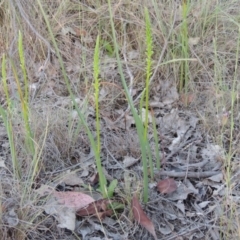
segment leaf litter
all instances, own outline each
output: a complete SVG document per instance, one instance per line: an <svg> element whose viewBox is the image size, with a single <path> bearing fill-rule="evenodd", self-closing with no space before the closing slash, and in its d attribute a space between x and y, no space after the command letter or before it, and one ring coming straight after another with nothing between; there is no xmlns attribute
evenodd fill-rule
<svg viewBox="0 0 240 240"><path fill-rule="evenodd" d="M165 102L167 106L165 110L158 107L154 106L154 112L156 115L159 110L161 117L156 118L161 138L162 161L165 162L164 169L159 172L155 170L157 182L152 184L150 196L150 200L159 198L158 189L161 194L164 194L162 199L163 203L157 202L148 206L158 210L153 214L145 215L135 195L132 201L132 209L135 220L152 235L154 239L158 239L157 235L170 236L176 231L181 232L187 225L192 217L197 217L200 212L203 214L207 211L210 215L210 207L214 209L211 201L202 201L203 197L206 197L206 193L201 195L200 190L202 191L211 184L204 185L200 188L196 185L200 183L202 178L209 181L217 181L220 176L219 170L221 166L219 159L224 156L218 146L206 144L203 148L202 143L202 136L197 129L198 125L198 118L190 113L177 108L169 109L169 103L175 101L171 100L167 101L167 95L165 95ZM60 180L55 183L59 184L63 183L71 187L72 191L62 192L56 192L55 190L49 195L45 206L43 206L46 213L52 215L58 222L58 227L77 231L88 240L100 227L102 232L107 231L109 236L118 236L118 231L111 233L109 224L105 224L105 230L98 224L91 221L85 221L82 228L77 226L87 217L94 218L103 223L106 217L112 218L113 214L112 210L108 208L109 200L101 199L94 199L89 195L79 192L74 192L75 186L83 186L87 179L93 185L98 183L97 173L94 166L94 161L90 160L91 163L86 162L82 169L76 173L69 170L58 176ZM139 167L140 152L138 146L135 133L134 119L130 115L126 115L126 123L121 125L117 126L111 121L112 126L109 128L107 124L110 120L104 120L102 129L106 128L104 144L108 161L103 159L103 167L108 175L110 168L116 179L121 180L123 169L127 168L137 173L143 171ZM202 177L199 175L209 172L209 163L216 167L214 169L215 176L211 171L207 177ZM198 200L194 205L188 204L185 201L189 202L191 198L197 198ZM102 101L107 97L107 87L104 93ZM202 229L201 221L195 225ZM119 131L119 126L121 130L117 136L114 132ZM154 228L153 222L160 224ZM108 180L112 180L111 175ZM160 216L164 213L164 218ZM139 236L136 232L134 236ZM117 188L121 187L121 183Z"/></svg>
<svg viewBox="0 0 240 240"><path fill-rule="evenodd" d="M59 178L51 188L41 194L47 195L46 204L42 206L49 215L53 215L57 221L59 227L74 230L84 239L149 239L149 235L141 231L136 232L129 216L129 197L141 184L142 169L141 164L141 153L135 127L134 119L129 112L125 112L126 100L118 93L121 88L116 59L103 52L101 62L101 77L105 83L101 86L100 95L102 116L101 127L104 145L101 150L101 158L109 181L113 178L118 180L119 184L115 194L126 199L125 208L117 217L117 221L108 209L109 200L96 198L92 193L83 193L81 187L88 183L93 185L99 183L93 157L85 161L83 157L89 149L90 144L83 130L79 131L78 116L72 104L61 75L60 66L55 55L51 55L51 62L44 67L42 61L27 63L36 70L31 73L35 82L30 85L34 88L31 106L31 110L37 113L38 121L33 119L32 124L40 132L45 126L37 127L40 118L44 120L50 116L49 134L47 138L42 157L46 169L44 183L53 182L53 176ZM210 220L222 216L216 199L226 195L227 189L225 182L227 180L222 171L227 147L214 144L211 137L204 130L204 115L209 104L205 98L193 93L179 94L176 84L178 80L159 70L159 77L152 82L150 106L153 110L157 125L162 166L161 171L155 170L154 180L148 184L151 190L149 194L149 202L143 211L135 195L132 201L135 206L132 210L136 221L150 232L155 239L199 239L212 236L219 240L221 233L218 226ZM85 102L86 89L91 87L87 82L91 82L92 66L92 46L95 35L77 27L71 21L67 27L60 19L61 27L57 29L56 34L61 53L65 60L66 70L70 80L79 95L77 103L86 116L91 129L95 134L95 123L92 96L89 97L89 102ZM1 184L8 193L3 193L3 198L8 199L9 195L8 172L9 146L7 141L5 128L0 125L0 137L2 153L0 160L1 167L0 171ZM236 136L234 162L236 163L235 178L230 179L233 193L229 197L235 204L239 203L239 191L237 187L239 154L238 145L239 140ZM130 49L127 54L129 59L133 61L130 67L137 79L142 73L139 69L144 69L139 51ZM16 208L9 207L3 213L5 222L11 226L17 226L19 217ZM220 114L218 125L217 118L213 118L215 126L226 126L228 119ZM190 36L189 41L190 47L194 48L201 43L202 39ZM133 86L133 98L137 96L142 88L141 82ZM67 185L60 193L55 190L56 185ZM180 6L177 11L176 20L180 21L182 17ZM195 18L200 18L199 5L197 11L191 11ZM153 136L151 121L149 121L149 136ZM153 153L155 144L151 137L149 141ZM124 76L129 82L129 78L124 67ZM113 222L113 226L105 220L109 217ZM70 142L68 137L73 134L74 141ZM140 111L145 119L145 108ZM77 169L77 172L66 171L69 169ZM130 177L124 177L127 171ZM72 115L72 120L65 117ZM199 101L199 97L203 98L203 102ZM204 74L202 82L206 81ZM95 20L89 19L90 24ZM100 232L102 236L95 236ZM81 56L87 56L86 60ZM71 164L75 160L77 164Z"/></svg>
<svg viewBox="0 0 240 240"><path fill-rule="evenodd" d="M51 215L55 217L58 222L59 222L58 227L63 228L65 228L73 231L75 229L76 213L78 210L95 201L92 197L83 193L79 192L71 192L73 191L65 192L58 192L53 189L49 186L45 185L43 185L35 192L42 196L46 196L47 194L47 200L43 208L46 213Z"/></svg>
<svg viewBox="0 0 240 240"><path fill-rule="evenodd" d="M164 95L164 105L153 105L155 115L160 115L155 119L159 129L161 156L164 167L160 172L155 169L155 176L156 182L151 183L150 201L153 201L144 213L135 195L132 201L132 210L135 220L152 235L154 239L159 239L159 236L171 236L176 232L183 233L193 216L198 220L195 227L201 229L206 218L198 219L198 215L210 214L215 211L214 205L211 200L205 200L209 195L206 189L210 187L220 189L222 185L221 165L221 160L224 156L224 152L219 146L211 144L203 144L203 137L198 128L199 119L191 113L176 107L169 108L176 101L177 97L170 97L170 93ZM54 216L58 223L57 227L77 231L83 237L91 240L96 231L104 232L114 239L121 236L119 225L117 231L111 230L111 226L103 221L108 217L113 219L113 211L108 208L109 200L92 198L91 193L75 192L75 189L79 191L79 186L83 186L87 180L93 185L98 183L97 174L94 161L91 157L90 160L76 166L83 166L76 172L72 172L68 169L62 173L55 170L59 180L55 184L64 184L71 187L71 191L57 192L53 190L45 192L48 196L43 209L48 214ZM104 135L104 143L105 155L103 155L103 167L110 180L113 175L119 181L118 192L125 185L121 185L123 171L127 169L141 175L142 170L139 166L141 156L134 124L134 120L131 115L126 114L125 119L119 125L115 125L110 116L105 115L105 121L101 122ZM103 89L102 102L108 95L108 88ZM93 111L87 116L90 121L94 115ZM141 238L141 233L133 233L134 237ZM129 233L130 226L121 226ZM104 223L105 229L98 225L99 221ZM137 184L131 184L132 192ZM80 158L85 155L78 150ZM72 106L69 101L65 106ZM157 203L153 200L161 198ZM185 232L185 237L191 231ZM155 146L151 141L150 146ZM110 128L108 122L112 122ZM209 173L206 177L203 173ZM89 219L98 219L98 224L95 220ZM192 200L197 202L191 204ZM151 209L155 209L154 214Z"/></svg>
<svg viewBox="0 0 240 240"><path fill-rule="evenodd" d="M177 185L174 179L170 178L168 178L163 180L162 180L158 182L157 186L160 193L165 194L169 194L177 190Z"/></svg>
<svg viewBox="0 0 240 240"><path fill-rule="evenodd" d="M157 240L157 237L155 232L155 228L152 222L147 216L144 212L137 198L136 194L134 194L132 200L132 206L131 206L134 218L137 222L149 231L154 238L156 240Z"/></svg>

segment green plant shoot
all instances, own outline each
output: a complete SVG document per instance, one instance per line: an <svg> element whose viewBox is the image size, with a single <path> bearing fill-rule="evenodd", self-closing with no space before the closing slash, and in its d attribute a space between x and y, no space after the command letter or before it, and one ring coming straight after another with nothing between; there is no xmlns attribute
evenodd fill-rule
<svg viewBox="0 0 240 240"><path fill-rule="evenodd" d="M5 93L7 101L8 110L5 110L0 104L0 113L2 117L4 124L6 128L10 146L11 157L13 168L14 176L16 179L20 179L21 178L21 174L19 166L19 163L17 159L15 145L14 143L13 130L11 118L12 112L12 103L9 95L7 83L6 64L6 59L5 55L3 55L2 60L2 77L4 93Z"/></svg>
<svg viewBox="0 0 240 240"><path fill-rule="evenodd" d="M29 88L28 80L26 70L23 45L23 40L21 32L19 30L18 43L18 48L20 63L23 75L24 81L24 92L22 92L22 90L20 86L20 82L13 61L11 61L12 65L12 67L15 78L17 84L18 92L20 99L22 110L22 114L26 131L26 143L32 155L36 154L35 153L34 143L29 121L29 107L28 109L29 103L29 92L28 88Z"/></svg>
<svg viewBox="0 0 240 240"><path fill-rule="evenodd" d="M99 80L99 75L100 71L99 66L99 58L100 46L99 41L100 43L100 38L98 34L97 38L94 53L93 71L94 79L95 99L96 118L96 122L97 142L96 144L97 148L97 153L99 157L96 161L99 176L100 184L100 188L103 195L106 196L107 192L106 185L106 181L105 176L103 172L102 167L100 156L100 150L101 146L100 139L100 123L99 104L99 85L100 87Z"/></svg>

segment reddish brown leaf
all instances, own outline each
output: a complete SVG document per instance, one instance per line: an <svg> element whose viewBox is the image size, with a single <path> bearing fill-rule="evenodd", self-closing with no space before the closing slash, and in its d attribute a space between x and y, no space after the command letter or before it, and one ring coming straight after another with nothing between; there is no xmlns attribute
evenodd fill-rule
<svg viewBox="0 0 240 240"><path fill-rule="evenodd" d="M157 239L154 226L152 222L147 216L142 209L142 208L136 196L136 194L135 193L132 199L132 210L135 220L149 232L153 236L155 240Z"/></svg>
<svg viewBox="0 0 240 240"><path fill-rule="evenodd" d="M109 210L107 210L103 212L99 212L96 214L94 215L97 216L99 219L103 219L108 216L108 217L112 216L113 212L110 208Z"/></svg>
<svg viewBox="0 0 240 240"><path fill-rule="evenodd" d="M171 193L177 190L177 185L174 179L170 178L168 178L163 180L162 180L158 182L157 186L159 191L160 192L164 194L165 193Z"/></svg>
<svg viewBox="0 0 240 240"><path fill-rule="evenodd" d="M112 210L108 209L109 200L107 199L101 199L91 203L83 208L79 210L78 210L76 214L79 216L87 216L92 215L97 216L102 219L103 218L106 216L111 216L112 214Z"/></svg>
<svg viewBox="0 0 240 240"><path fill-rule="evenodd" d="M91 203L94 202L94 199L90 196L80 192L70 192L72 191L66 192L58 192L54 191L53 194L57 201L61 204L65 206L70 208L74 208L77 212L77 210L82 208Z"/></svg>
<svg viewBox="0 0 240 240"><path fill-rule="evenodd" d="M72 231L74 231L75 227L76 217L76 211L95 201L92 197L86 194L79 192L58 192L51 188L50 186L45 185L35 191L39 194L43 196L49 195L49 196L46 203L43 207L46 213L52 215L59 222L58 227L62 228L66 228Z"/></svg>

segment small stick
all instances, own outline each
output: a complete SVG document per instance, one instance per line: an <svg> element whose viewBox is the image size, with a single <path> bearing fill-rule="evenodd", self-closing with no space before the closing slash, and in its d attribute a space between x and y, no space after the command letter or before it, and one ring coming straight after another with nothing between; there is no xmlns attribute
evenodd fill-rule
<svg viewBox="0 0 240 240"><path fill-rule="evenodd" d="M199 172L193 172L189 171L188 170L187 175L185 171L183 172L166 171L161 171L159 172L160 171L156 172L157 175L162 176L177 177L181 178L185 178L186 176L192 178L204 178L211 177L220 173L222 172L213 171Z"/></svg>
<svg viewBox="0 0 240 240"><path fill-rule="evenodd" d="M183 166L179 167L181 166L177 167L180 168L182 170L186 170L188 167L188 169L192 169L201 168L205 166L209 161L210 160L206 159L202 161L197 163L189 164L187 166ZM172 162L167 163L173 166L177 164L178 164L180 163Z"/></svg>

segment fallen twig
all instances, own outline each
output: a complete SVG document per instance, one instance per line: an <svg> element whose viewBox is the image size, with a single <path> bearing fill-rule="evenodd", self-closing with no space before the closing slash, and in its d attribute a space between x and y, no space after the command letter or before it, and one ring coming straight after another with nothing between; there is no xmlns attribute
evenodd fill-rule
<svg viewBox="0 0 240 240"><path fill-rule="evenodd" d="M178 166L178 168L180 168L182 170L191 169L195 169L204 167L209 161L210 160L206 159L202 161L197 163L185 165L186 166ZM167 163L173 166L177 164L178 164L180 163L172 162Z"/></svg>
<svg viewBox="0 0 240 240"><path fill-rule="evenodd" d="M187 177L196 178L202 178L211 177L220 173L222 172L213 171L199 172L191 172L191 171L187 173ZM184 178L186 176L186 172L185 171L183 172L166 171L165 171L160 171L155 173L158 175L163 176L175 177Z"/></svg>

